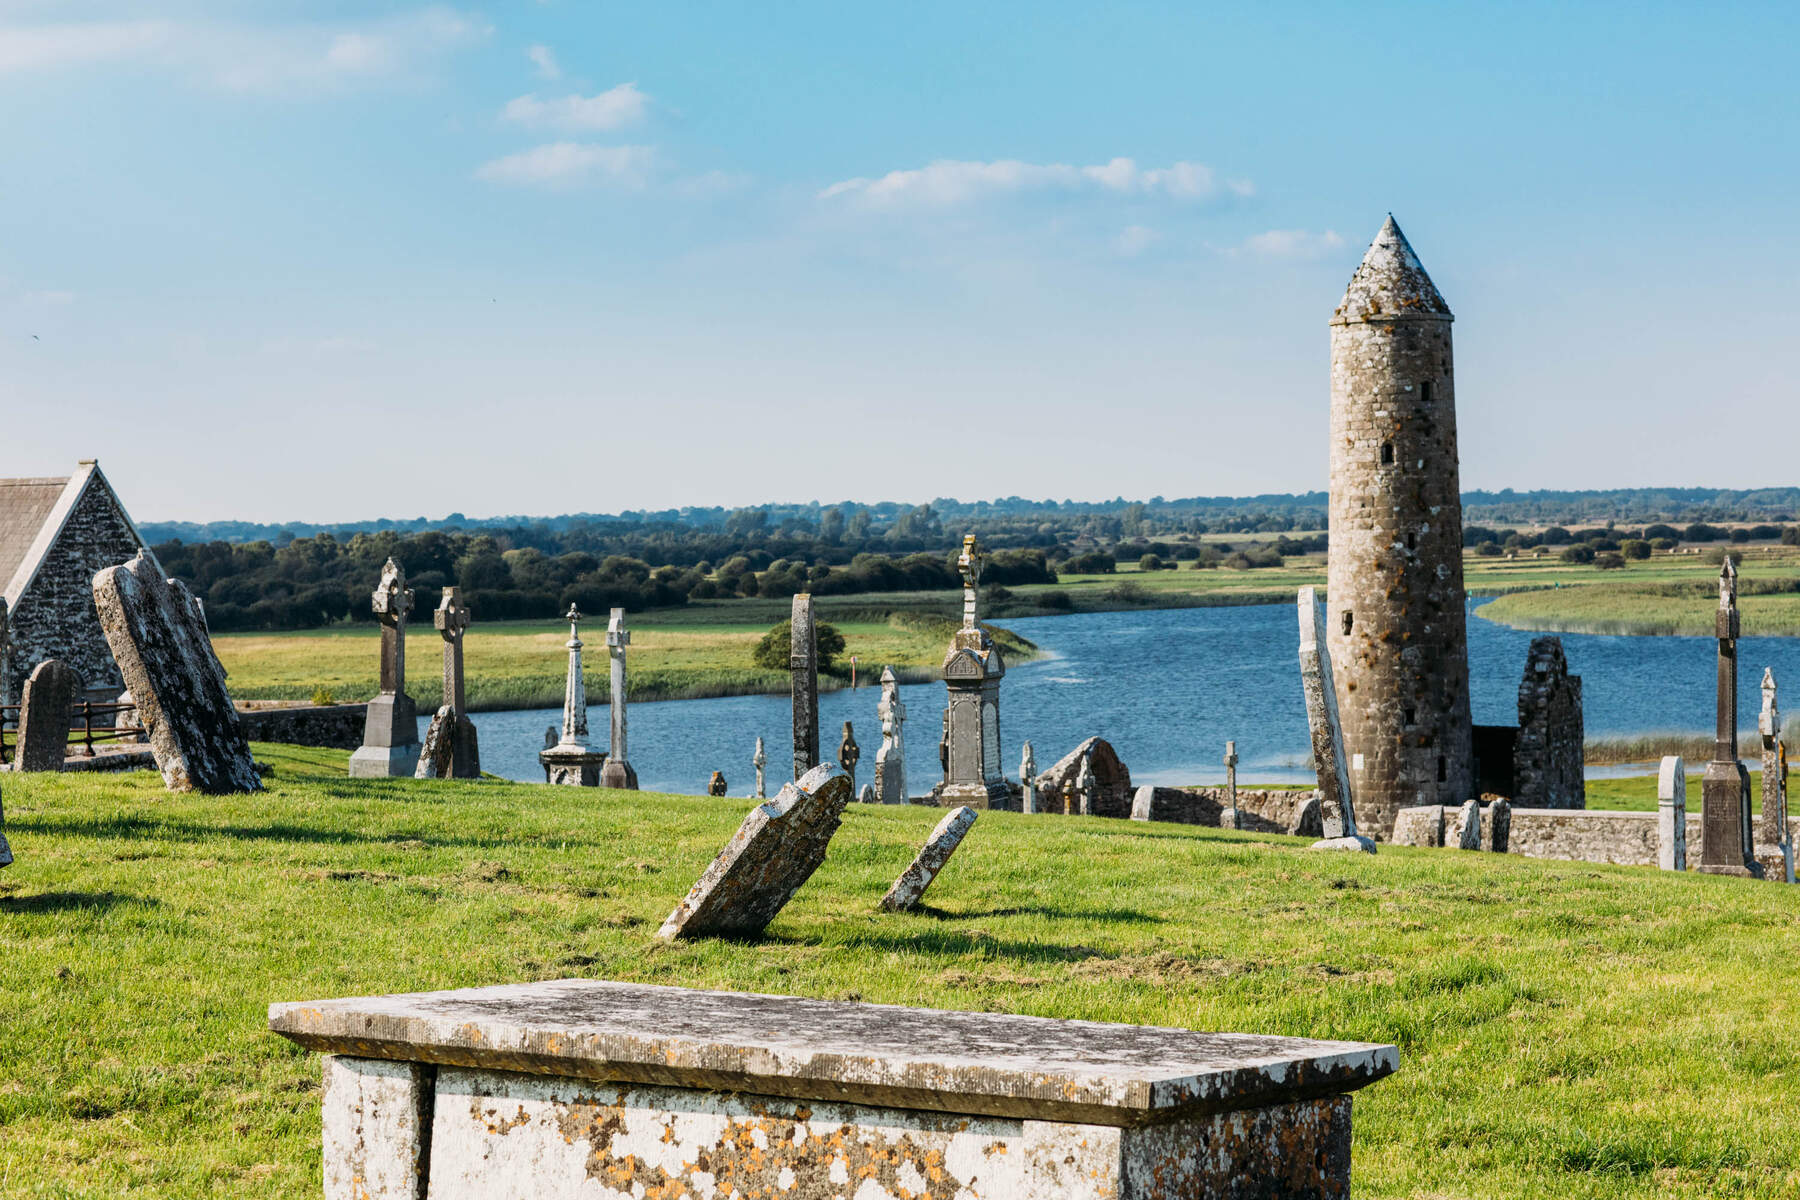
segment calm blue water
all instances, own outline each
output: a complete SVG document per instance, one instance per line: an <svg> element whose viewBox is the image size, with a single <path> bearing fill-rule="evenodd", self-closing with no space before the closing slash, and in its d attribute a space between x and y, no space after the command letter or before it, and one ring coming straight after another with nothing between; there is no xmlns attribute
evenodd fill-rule
<svg viewBox="0 0 1800 1200"><path fill-rule="evenodd" d="M1246 780L1302 780L1309 777L1306 725L1297 667L1297 620L1292 605L1069 615L1008 621L1006 625L1050 652L1050 657L1010 667L1001 691L1003 762L1015 778L1022 740L1032 740L1040 767L1048 766L1089 735L1113 742L1138 783L1221 782L1223 744L1236 739ZM770 794L791 775L790 714L786 695L633 704L631 711L631 759L645 790L702 794L713 769L723 771L735 796L749 795L754 779L750 761L756 736L766 739ZM1715 641L1702 637L1617 637L1567 634L1562 637L1572 670L1583 676L1586 729L1591 736L1713 728ZM1472 614L1469 625L1474 720L1494 724L1516 722L1516 693L1532 634L1492 624ZM542 780L535 756L547 725L561 722L558 709L476 714L484 769L513 779ZM908 785L916 795L941 778L936 753L945 689L938 683L905 686ZM862 753L857 783L872 782L874 755L879 746L878 687L828 693L821 698L822 741L833 759L845 719L853 720ZM1773 665L1778 678L1800 687L1800 638L1746 638L1740 644L1740 716L1748 728L1760 707L1761 669ZM595 744L605 746L607 713L601 706L589 713Z"/></svg>

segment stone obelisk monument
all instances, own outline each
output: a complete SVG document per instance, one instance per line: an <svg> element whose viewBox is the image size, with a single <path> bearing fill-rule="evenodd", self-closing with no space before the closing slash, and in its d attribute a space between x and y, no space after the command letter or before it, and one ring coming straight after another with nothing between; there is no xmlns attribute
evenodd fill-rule
<svg viewBox="0 0 1800 1200"><path fill-rule="evenodd" d="M539 752L540 764L545 767L547 780L550 784L593 787L599 785L601 766L607 756L588 744L589 730L585 682L581 653L583 646L578 630L583 616L572 603L566 616L570 629L563 715L559 741Z"/></svg>

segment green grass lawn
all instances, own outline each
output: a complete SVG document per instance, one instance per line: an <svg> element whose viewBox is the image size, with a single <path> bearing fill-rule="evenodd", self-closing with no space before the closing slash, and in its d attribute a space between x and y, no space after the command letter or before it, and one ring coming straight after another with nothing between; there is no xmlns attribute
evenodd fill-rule
<svg viewBox="0 0 1800 1200"><path fill-rule="evenodd" d="M1386 846L1378 856L1311 854L1295 839L1093 819L985 814L918 914L878 914L873 907L940 813L853 806L824 866L761 940L660 946L650 935L740 820L745 802L480 782L348 781L342 753L258 746L276 769L268 794L230 799L168 795L154 775L7 777L7 830L19 859L0 881L0 1196L317 1197L319 1185L318 1061L264 1030L269 1001L579 976L1398 1044L1402 1068L1356 1100L1355 1171L1359 1197L1795 1196L1800 1187L1800 1034L1785 998L1800 945L1800 889L1690 874Z"/></svg>

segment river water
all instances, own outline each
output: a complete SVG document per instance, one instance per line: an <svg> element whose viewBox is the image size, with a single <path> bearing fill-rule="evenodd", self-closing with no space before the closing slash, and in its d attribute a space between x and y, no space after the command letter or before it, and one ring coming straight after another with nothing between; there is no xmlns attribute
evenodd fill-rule
<svg viewBox="0 0 1800 1200"><path fill-rule="evenodd" d="M1222 782L1224 741L1236 739L1245 781L1303 781L1310 777L1307 731L1297 663L1297 618L1292 604L1083 614L1011 620L1004 624L1048 652L1044 658L1011 666L1001 686L1002 761L1015 779L1022 740L1031 739L1040 768L1049 766L1088 736L1101 735L1116 747L1136 783L1180 784ZM630 711L630 759L645 790L699 794L715 769L724 772L734 796L751 794L754 739L765 738L770 795L792 774L789 697L781 695L632 704ZM1586 733L1601 736L1670 731L1707 732L1714 726L1715 640L1704 637L1630 637L1563 634L1570 669L1583 677ZM1484 724L1516 723L1516 694L1532 634L1480 620L1474 601L1468 627L1474 721ZM516 780L543 780L536 758L547 725L560 724L560 710L476 713L484 770ZM937 758L945 687L934 683L905 686L908 789L920 794L942 777ZM828 756L835 758L844 720L852 720L862 752L857 785L871 781L880 735L876 686L821 696L821 737ZM1755 725L1763 666L1800 687L1800 638L1745 638L1740 643L1739 715L1747 730ZM607 710L599 705L589 713L595 746L606 746Z"/></svg>

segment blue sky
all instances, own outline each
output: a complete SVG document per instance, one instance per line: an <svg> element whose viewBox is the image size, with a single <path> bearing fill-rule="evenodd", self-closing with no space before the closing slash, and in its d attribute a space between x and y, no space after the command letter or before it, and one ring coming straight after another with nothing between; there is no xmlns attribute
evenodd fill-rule
<svg viewBox="0 0 1800 1200"><path fill-rule="evenodd" d="M0 3L0 399L0 474L49 474L96 454L140 519L338 519L386 515L532 513L803 500L1238 494L1325 486L1329 315L1365 245L1392 209L1454 310L1465 487L1792 484L1797 198L1796 6L1546 5L783 5Z"/></svg>

